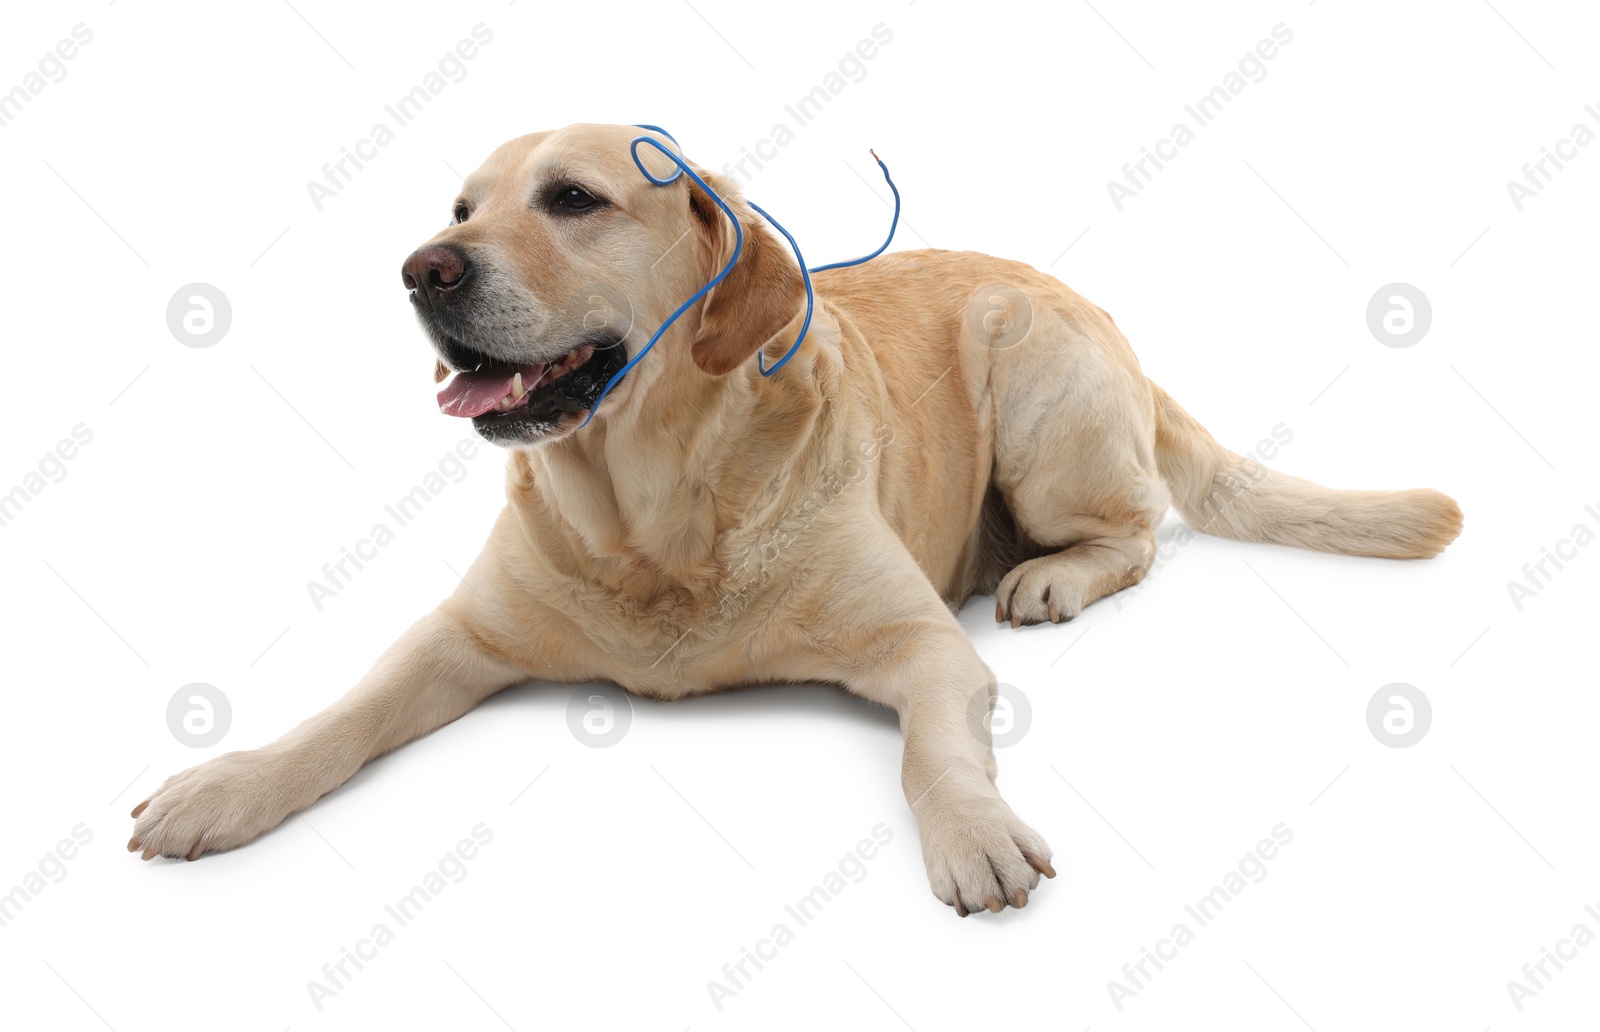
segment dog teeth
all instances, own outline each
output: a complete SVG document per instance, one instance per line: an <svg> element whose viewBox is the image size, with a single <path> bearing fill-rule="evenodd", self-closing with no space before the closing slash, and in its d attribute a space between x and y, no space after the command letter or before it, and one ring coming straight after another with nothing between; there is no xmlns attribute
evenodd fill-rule
<svg viewBox="0 0 1600 1032"><path fill-rule="evenodd" d="M531 382L525 382L521 370L515 371L511 385L506 395L502 396L496 403L496 410L503 412L516 407L528 394L546 384L558 379L584 362L588 356L583 348L564 356L560 361L544 364Z"/></svg>
<svg viewBox="0 0 1600 1032"><path fill-rule="evenodd" d="M582 364L587 357L582 348L566 355L558 362L549 367L549 372L553 375L549 378L555 379Z"/></svg>

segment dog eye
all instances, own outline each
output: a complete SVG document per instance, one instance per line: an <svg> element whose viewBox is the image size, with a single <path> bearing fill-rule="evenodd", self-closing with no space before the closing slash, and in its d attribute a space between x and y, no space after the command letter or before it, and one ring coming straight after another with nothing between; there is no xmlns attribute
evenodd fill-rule
<svg viewBox="0 0 1600 1032"><path fill-rule="evenodd" d="M564 185L556 188L551 199L552 206L558 209L574 212L585 211L605 204L606 202L573 185Z"/></svg>
<svg viewBox="0 0 1600 1032"><path fill-rule="evenodd" d="M470 213L468 208L465 202L457 202L453 210L453 221L456 223L463 223L468 220Z"/></svg>

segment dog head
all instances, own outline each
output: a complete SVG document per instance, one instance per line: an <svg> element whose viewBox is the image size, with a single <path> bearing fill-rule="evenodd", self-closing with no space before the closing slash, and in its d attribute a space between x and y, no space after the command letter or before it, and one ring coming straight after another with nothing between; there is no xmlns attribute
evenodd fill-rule
<svg viewBox="0 0 1600 1032"><path fill-rule="evenodd" d="M452 205L451 223L406 259L401 272L413 306L439 357L441 376L455 374L439 395L443 412L470 419L484 438L510 447L543 443L571 434L583 424L607 385L681 303L718 273L733 252L736 231L713 199L684 175L660 186L641 174L630 153L631 141L646 132L635 127L580 125L514 139L496 150L466 181ZM732 183L691 166L726 201L743 228L743 251L727 277L672 326L649 356L618 382L596 419L634 407L663 374L698 369L701 375L726 376L796 318L804 297L800 272L789 249L765 230ZM669 159L645 145L639 158L658 180L676 171Z"/></svg>

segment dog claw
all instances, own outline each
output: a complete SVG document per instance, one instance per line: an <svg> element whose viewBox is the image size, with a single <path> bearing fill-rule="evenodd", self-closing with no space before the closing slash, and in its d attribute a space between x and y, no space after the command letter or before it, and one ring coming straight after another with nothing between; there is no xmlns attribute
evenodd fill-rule
<svg viewBox="0 0 1600 1032"><path fill-rule="evenodd" d="M1010 901L1011 906L1018 909L1025 907L1028 901L1028 894L1026 889L1018 888L1012 895Z"/></svg>
<svg viewBox="0 0 1600 1032"><path fill-rule="evenodd" d="M141 859L147 861L153 858L158 852L156 847L152 846L145 848L141 856Z"/></svg>
<svg viewBox="0 0 1600 1032"><path fill-rule="evenodd" d="M131 852L135 852L139 850L140 846L139 840L135 837L130 839L127 845L127 851Z"/></svg>
<svg viewBox="0 0 1600 1032"><path fill-rule="evenodd" d="M149 801L148 799L136 806L132 811L130 815L133 818L138 818L146 809L149 805Z"/></svg>

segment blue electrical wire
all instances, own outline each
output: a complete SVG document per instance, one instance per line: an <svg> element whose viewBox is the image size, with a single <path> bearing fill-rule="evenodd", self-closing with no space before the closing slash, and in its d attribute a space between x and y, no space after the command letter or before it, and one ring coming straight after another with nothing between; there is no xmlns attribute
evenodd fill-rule
<svg viewBox="0 0 1600 1032"><path fill-rule="evenodd" d="M644 358L670 326L689 308L725 279L742 253L743 235L739 220L719 194L688 166L682 158L651 137L639 136L631 142L630 153L641 174L655 186L669 185L685 174L712 198L732 224L735 232L735 244L732 255L717 274L673 311L651 336L640 351L610 378L593 404L580 428L592 420L601 403L621 378ZM888 235L880 247L864 257L807 269L796 239L764 209L752 202L749 206L781 233L793 250L802 273L807 301L805 317L796 340L781 358L769 368L764 364L764 354L757 352L758 368L764 377L771 377L790 360L802 344L809 329L814 309L814 292L810 273L864 264L883 253L892 241L900 217L901 198L885 164L873 151L869 151L881 169L894 197L894 212ZM638 154L640 144L650 144L677 166L670 177L658 178L645 167ZM658 126L641 124L636 127L659 133L677 145L673 135Z"/></svg>
<svg viewBox="0 0 1600 1032"><path fill-rule="evenodd" d="M758 213L787 239L793 250L802 273L807 299L806 315L797 338L782 358L769 369L764 365L764 354L757 352L758 367L763 375L769 377L778 371L796 352L805 338L812 318L814 303L814 294L810 274L818 272L863 264L883 253L892 241L898 222L901 204L899 192L893 181L885 164L873 151L869 151L877 162L894 196L895 201L893 217L887 237L879 248L864 257L815 267L807 268L798 246L792 235L760 206L750 201L750 207Z"/></svg>
<svg viewBox="0 0 1600 1032"><path fill-rule="evenodd" d="M807 333L812 319L814 303L814 295L810 275L811 270L807 269L797 243L792 235L760 206L750 202L750 207L758 213L781 233L793 249L802 274L806 295L806 313L798 335L795 341L781 358L769 369L765 366L763 354L759 349L757 353L758 367L763 377L770 377L788 362L801 345Z"/></svg>
<svg viewBox="0 0 1600 1032"><path fill-rule="evenodd" d="M681 147L675 137L668 131L658 126L643 124L635 124L634 127L645 129L659 133ZM671 178L676 180L676 174Z"/></svg>
<svg viewBox="0 0 1600 1032"><path fill-rule="evenodd" d="M873 151L869 150L882 171L885 179L894 196L894 211L890 229L882 245L876 250L862 258L834 263L813 268L808 271L815 273L831 269L848 267L866 263L881 254L892 241L900 218L901 200L899 192L890 175L886 165Z"/></svg>
<svg viewBox="0 0 1600 1032"><path fill-rule="evenodd" d="M644 176L655 185L667 185L686 173L696 185L708 193L733 225L736 236L733 253L719 273L682 303L658 328L639 352L612 376L592 405L580 429L592 420L600 405L619 380L645 357L669 327L690 307L724 279L732 269L742 250L743 233L739 221L724 200L677 155L653 138L641 135L631 142L630 151L636 165ZM678 171L666 179L657 178L646 169L639 157L638 149L641 143L649 143L675 164Z"/></svg>

